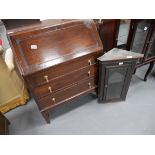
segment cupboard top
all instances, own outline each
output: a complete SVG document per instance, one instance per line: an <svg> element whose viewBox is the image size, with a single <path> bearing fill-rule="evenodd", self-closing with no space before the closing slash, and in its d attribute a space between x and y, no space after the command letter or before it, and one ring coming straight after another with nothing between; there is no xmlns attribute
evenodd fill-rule
<svg viewBox="0 0 155 155"><path fill-rule="evenodd" d="M143 57L144 55L145 54L141 54L129 51L116 48L113 48L113 49L109 51L97 59L100 61L110 61L121 60L134 59L138 59Z"/></svg>

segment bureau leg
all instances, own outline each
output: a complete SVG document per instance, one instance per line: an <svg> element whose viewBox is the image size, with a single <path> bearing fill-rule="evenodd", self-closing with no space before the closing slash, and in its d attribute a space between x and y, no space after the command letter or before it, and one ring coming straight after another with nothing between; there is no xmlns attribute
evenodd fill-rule
<svg viewBox="0 0 155 155"><path fill-rule="evenodd" d="M145 81L147 81L147 78L152 69L154 65L154 61L152 61L152 63L151 61L148 69L145 75L144 80Z"/></svg>
<svg viewBox="0 0 155 155"><path fill-rule="evenodd" d="M50 121L49 112L41 112L44 118L49 125Z"/></svg>

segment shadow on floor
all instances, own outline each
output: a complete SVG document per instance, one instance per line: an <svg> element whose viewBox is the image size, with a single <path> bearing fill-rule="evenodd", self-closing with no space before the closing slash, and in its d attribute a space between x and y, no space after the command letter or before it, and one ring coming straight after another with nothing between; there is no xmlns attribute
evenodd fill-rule
<svg viewBox="0 0 155 155"><path fill-rule="evenodd" d="M97 98L97 97L95 93L89 93L91 94L87 94L86 96L81 96L74 100L66 103L65 105L65 103L53 109L50 113L50 119L53 119L66 113L68 113L68 112L73 110L81 106L89 103L90 101L98 99Z"/></svg>

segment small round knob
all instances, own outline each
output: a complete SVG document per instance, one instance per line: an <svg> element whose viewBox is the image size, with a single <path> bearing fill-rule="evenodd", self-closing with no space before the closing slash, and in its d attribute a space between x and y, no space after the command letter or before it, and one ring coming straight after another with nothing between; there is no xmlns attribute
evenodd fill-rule
<svg viewBox="0 0 155 155"><path fill-rule="evenodd" d="M55 98L52 98L52 100L55 104Z"/></svg>
<svg viewBox="0 0 155 155"><path fill-rule="evenodd" d="M89 81L88 86L90 89L91 87L91 83Z"/></svg>
<svg viewBox="0 0 155 155"><path fill-rule="evenodd" d="M88 71L88 76L90 76L90 71Z"/></svg>
<svg viewBox="0 0 155 155"><path fill-rule="evenodd" d="M148 30L148 27L144 27L144 31Z"/></svg>

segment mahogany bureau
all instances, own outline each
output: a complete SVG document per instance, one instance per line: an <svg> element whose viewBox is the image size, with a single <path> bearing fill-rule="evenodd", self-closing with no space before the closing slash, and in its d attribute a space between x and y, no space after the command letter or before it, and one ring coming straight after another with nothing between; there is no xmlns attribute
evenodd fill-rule
<svg viewBox="0 0 155 155"><path fill-rule="evenodd" d="M97 85L98 66L97 62L97 58L103 54L103 47L96 28L95 23L91 20L46 20L32 25L10 30L7 32L9 40L15 56L17 65L20 73L25 80L27 85L39 108L46 121L49 123L50 121L49 117L49 113L54 107L71 100L83 94L92 92L96 91Z"/></svg>

